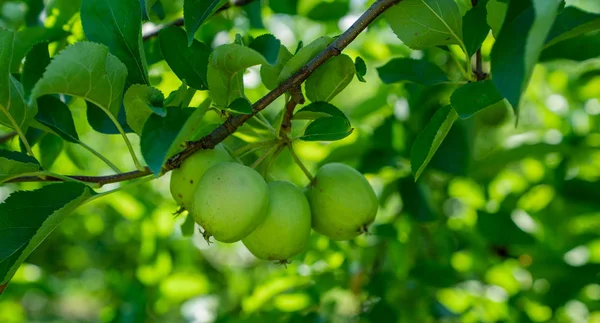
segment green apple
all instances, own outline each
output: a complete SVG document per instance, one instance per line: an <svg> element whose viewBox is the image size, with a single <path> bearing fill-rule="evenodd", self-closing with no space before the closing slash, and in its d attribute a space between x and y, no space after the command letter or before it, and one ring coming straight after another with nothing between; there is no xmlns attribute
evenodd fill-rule
<svg viewBox="0 0 600 323"><path fill-rule="evenodd" d="M195 191L190 212L198 224L205 229L205 237L212 236L218 241L229 243L239 241L247 236L265 220L269 200L268 187L261 175L252 168L234 162L224 162L211 167L202 177Z"/></svg>
<svg viewBox="0 0 600 323"><path fill-rule="evenodd" d="M315 179L305 191L311 208L313 230L325 235L334 240L348 240L366 231L368 225L374 221L378 208L378 200L372 188L364 176L353 168L341 163L329 163L320 168L316 174Z"/></svg>
<svg viewBox="0 0 600 323"><path fill-rule="evenodd" d="M301 189L289 182L285 181L276 181L268 184L269 194L269 205L266 218L252 233L242 240L244 244L253 255L260 259L267 260L277 260L284 261L304 250L310 234L311 226L311 217L309 204Z"/></svg>
<svg viewBox="0 0 600 323"><path fill-rule="evenodd" d="M217 144L213 150L201 150L184 160L180 167L171 172L170 190L173 197L178 203L188 209L191 207L194 193L201 178L207 170L218 163L229 161L234 161L222 144Z"/></svg>

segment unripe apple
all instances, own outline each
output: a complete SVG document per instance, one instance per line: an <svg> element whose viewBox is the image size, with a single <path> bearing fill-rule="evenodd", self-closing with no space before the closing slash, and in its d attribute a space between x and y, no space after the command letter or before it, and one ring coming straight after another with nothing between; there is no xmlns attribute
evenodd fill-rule
<svg viewBox="0 0 600 323"><path fill-rule="evenodd" d="M173 197L178 203L186 208L190 208L192 204L193 196L199 181L206 171L213 166L219 163L227 161L234 161L222 144L217 144L213 150L201 150L184 160L180 167L172 171L170 185L170 190Z"/></svg>
<svg viewBox="0 0 600 323"><path fill-rule="evenodd" d="M268 184L269 194L269 205L266 218L252 233L242 240L244 244L253 255L260 259L267 260L279 260L284 261L293 256L301 252L305 247L309 237L311 228L311 220L310 207L307 199L303 193L298 187L291 183L286 181L276 181Z"/></svg>
<svg viewBox="0 0 600 323"><path fill-rule="evenodd" d="M229 162L224 162L211 167L202 177L195 191L190 212L198 224L204 228L206 236L212 236L218 241L229 243L238 241L246 237L265 220L269 198L267 184L260 174L251 168L237 163Z"/></svg>
<svg viewBox="0 0 600 323"><path fill-rule="evenodd" d="M364 176L353 168L341 163L329 163L320 168L316 174L315 181L305 190L311 209L313 230L325 235L334 240L345 240L350 239L366 231L368 225L374 221L378 208L378 200L372 188Z"/></svg>

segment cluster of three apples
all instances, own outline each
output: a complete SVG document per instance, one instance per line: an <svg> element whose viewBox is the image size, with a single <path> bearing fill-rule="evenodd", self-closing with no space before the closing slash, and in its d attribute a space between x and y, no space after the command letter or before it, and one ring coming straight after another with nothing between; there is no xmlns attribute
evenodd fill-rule
<svg viewBox="0 0 600 323"><path fill-rule="evenodd" d="M284 261L304 250L310 234L311 227L316 231L335 240L347 240L361 234L376 216L378 204L374 191L361 173L347 165L336 163L326 164L318 170L313 181L303 191L291 182L285 181L274 181L267 184L261 175L253 169L234 161L225 148L220 144L211 150L201 150L184 161L180 167L172 172L171 181L171 192L175 200L186 209L194 219L204 230L205 237L212 236L217 241L231 243L241 240L251 253L259 259Z"/></svg>

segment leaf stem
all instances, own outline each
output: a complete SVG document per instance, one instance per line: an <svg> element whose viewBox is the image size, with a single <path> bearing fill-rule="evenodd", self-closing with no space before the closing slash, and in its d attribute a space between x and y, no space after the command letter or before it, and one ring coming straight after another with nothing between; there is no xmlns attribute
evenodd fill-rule
<svg viewBox="0 0 600 323"><path fill-rule="evenodd" d="M276 151L276 150L279 146L280 145L275 145L269 149L262 155L252 164L251 168L256 168L263 160Z"/></svg>
<svg viewBox="0 0 600 323"><path fill-rule="evenodd" d="M292 144L288 142L287 147L289 148L291 155L294 160L295 163L299 166L311 183L315 180L313 176L310 172L302 162L295 152L295 151Z"/></svg>
<svg viewBox="0 0 600 323"><path fill-rule="evenodd" d="M153 175L148 177L135 181L130 182L124 185L122 185L115 189L104 192L94 195L87 200L82 204L84 204L88 203L105 196L116 192L122 190L136 186L150 181L154 179Z"/></svg>
<svg viewBox="0 0 600 323"><path fill-rule="evenodd" d="M121 173L122 171L108 159L97 151L88 145L81 141L77 142L85 149L100 159L112 169L116 173Z"/></svg>
<svg viewBox="0 0 600 323"><path fill-rule="evenodd" d="M262 141L245 145L245 146L238 149L233 152L233 156L236 157L240 157L244 156L247 152L256 148L260 148L268 146L275 143L277 141L275 140L265 140L267 141Z"/></svg>
<svg viewBox="0 0 600 323"><path fill-rule="evenodd" d="M35 157L33 153L30 145L25 135L20 127L16 122L10 113L7 113L6 115L10 122L12 124L15 131L20 138L24 145L27 151L30 156Z"/></svg>
<svg viewBox="0 0 600 323"><path fill-rule="evenodd" d="M132 145L127 136L125 132L118 121L110 111L105 111L110 119L115 125L123 138L131 156L135 166L140 171L144 169L144 168L139 161L136 155Z"/></svg>

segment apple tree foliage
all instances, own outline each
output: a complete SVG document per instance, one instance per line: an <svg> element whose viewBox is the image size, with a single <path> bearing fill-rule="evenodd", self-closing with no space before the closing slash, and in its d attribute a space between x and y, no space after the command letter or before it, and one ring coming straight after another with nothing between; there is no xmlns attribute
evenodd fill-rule
<svg viewBox="0 0 600 323"><path fill-rule="evenodd" d="M0 0L0 295L0 321L180 321L319 322L323 321L380 322L544 322L600 322L600 5L595 0L230 0ZM196 151L222 144L233 157L260 172L268 181L287 180L305 188L314 172L327 163L346 163L366 175L377 194L379 213L368 234L341 243L312 231L306 249L285 268L252 258L241 243L206 246L190 215L172 216L177 208L169 193L169 174Z"/></svg>

